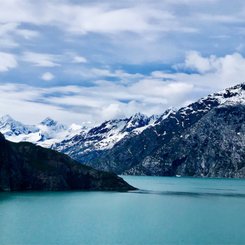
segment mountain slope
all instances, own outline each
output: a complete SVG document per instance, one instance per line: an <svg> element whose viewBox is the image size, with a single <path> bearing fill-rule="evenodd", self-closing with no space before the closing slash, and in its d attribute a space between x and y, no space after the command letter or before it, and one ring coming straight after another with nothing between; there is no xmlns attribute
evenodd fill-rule
<svg viewBox="0 0 245 245"><path fill-rule="evenodd" d="M110 171L118 174L157 175L171 176L175 175L225 177L245 177L243 171L243 157L242 150L245 145L243 142L244 135L243 131L234 133L234 128L239 127L241 128L245 121L242 116L245 104L245 84L240 84L231 88L212 94L176 111L172 110L165 111L162 115L149 117L139 113L129 118L111 120L107 121L96 127L90 129L86 129L74 127L71 132L66 128L49 118L43 121L39 127L37 124L38 133L42 132L42 140L36 141L32 139L34 143L43 145L64 153L76 160L80 162L100 170ZM223 120L230 114L235 118L228 118L225 124ZM9 134L15 137L23 137L17 135L10 130ZM219 131L225 131L226 135L223 139ZM27 136L23 141L32 141ZM224 114L218 113L221 108ZM228 114L225 114L225 109Z"/></svg>
<svg viewBox="0 0 245 245"><path fill-rule="evenodd" d="M243 150L245 146L244 142L245 134L243 130L245 106L245 85L241 84L218 93L213 94L175 112L170 112L166 118L156 122L154 126L148 128L140 134L130 138L125 138L119 142L112 148L104 151L100 153L99 157L90 160L90 165L99 169L109 170L118 173L144 175L158 175L171 176L179 174L189 176L235 177L245 177L244 168L245 160ZM236 131L238 127L241 131Z"/></svg>
<svg viewBox="0 0 245 245"><path fill-rule="evenodd" d="M126 171L127 174L165 175L170 176L176 175L187 176L223 177L245 177L245 128L244 124L245 120L245 105L229 105L215 108L205 115L196 123L190 127L181 134L177 134L171 138L168 143L163 145L149 156L145 157L139 164Z"/></svg>
<svg viewBox="0 0 245 245"><path fill-rule="evenodd" d="M155 115L148 117L140 113L138 113L129 118L110 120L103 123L101 125L89 128L84 123L80 125L73 124L68 127L48 117L40 123L36 125L26 125L13 119L9 115L3 116L0 120L0 132L9 140L13 142L30 142L47 148L51 148L67 154L73 157L74 159L81 158L81 153L86 155L91 153L93 155L95 151L99 151L112 148L115 144L125 137L128 137L134 135L139 134L148 127L153 125L158 120L159 116ZM83 158L86 162L87 157Z"/></svg>
<svg viewBox="0 0 245 245"><path fill-rule="evenodd" d="M51 191L66 190L110 190L122 191L133 190L134 188L126 183L123 179L112 173L108 173L96 170L76 162L67 156L52 150L47 149L28 143L13 143L6 140L2 134L0 134L0 191L11 191L34 190L47 190Z"/></svg>
<svg viewBox="0 0 245 245"><path fill-rule="evenodd" d="M64 153L81 162L89 164L90 161L96 158L103 152L114 147L117 143L121 141L125 138L129 138L139 134L143 132L147 128L153 125L157 121L159 117L157 116L148 117L142 114L138 113L129 118L110 120L105 122L98 126L91 129L87 132L81 132L80 134L56 144L52 145L52 148L56 150Z"/></svg>

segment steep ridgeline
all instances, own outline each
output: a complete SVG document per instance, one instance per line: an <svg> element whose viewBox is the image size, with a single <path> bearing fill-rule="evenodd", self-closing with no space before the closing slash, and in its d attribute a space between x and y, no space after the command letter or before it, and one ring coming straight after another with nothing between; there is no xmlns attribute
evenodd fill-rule
<svg viewBox="0 0 245 245"><path fill-rule="evenodd" d="M43 148L26 142L18 143L13 143L6 140L2 134L0 134L0 191L14 191L37 190L59 191L64 190L95 190L124 191L132 190L136 189L129 185L121 178L112 173L108 173L96 170L76 162L67 156L52 150Z"/></svg>
<svg viewBox="0 0 245 245"><path fill-rule="evenodd" d="M56 150L64 153L79 161L89 165L91 161L99 157L101 153L105 151L114 147L114 145L124 139L133 137L141 133L149 127L155 124L159 117L154 115L155 116L148 117L142 114L138 113L133 116L129 118L120 119L107 121L98 126L91 129L87 133L81 132L80 134L56 144L51 147Z"/></svg>
<svg viewBox="0 0 245 245"><path fill-rule="evenodd" d="M37 125L26 125L13 119L8 114L0 118L0 131L5 137L7 139L13 142L31 142L41 146L49 148L55 143L63 141L65 139L70 139L75 135L79 133L86 132L87 128L85 126L73 124L68 127L50 118L45 119Z"/></svg>
<svg viewBox="0 0 245 245"><path fill-rule="evenodd" d="M29 141L42 146L49 147L66 154L80 162L100 170L112 171L118 174L145 175L155 175L172 176L176 175L191 176L236 177L245 177L243 166L245 161L242 151L244 144L245 135L243 131L245 99L245 83L208 96L177 111L168 110L159 116L148 117L139 113L129 118L106 121L99 126L90 129L83 126L74 125L67 127L49 118L35 126L27 126L20 123L7 116L0 119L0 130L8 140L17 142L22 141Z"/></svg>
<svg viewBox="0 0 245 245"><path fill-rule="evenodd" d="M3 116L0 120L0 132L4 135L6 139L15 142L30 142L47 148L51 148L67 154L79 160L85 153L86 157L83 159L88 161L88 153L92 156L97 151L99 151L112 148L115 144L125 137L128 137L139 134L148 127L153 125L158 120L159 116L155 115L148 117L142 114L138 113L129 118L125 118L107 121L98 126L92 128L88 123L82 123L81 125L73 124L68 127L55 121L51 118L47 118L37 125L26 125L13 119L9 115Z"/></svg>
<svg viewBox="0 0 245 245"><path fill-rule="evenodd" d="M146 129L139 134L132 137L125 137L111 148L100 152L97 157L89 158L89 164L98 169L109 170L119 174L172 176L176 175L189 176L232 177L245 177L245 154L244 150L245 144L245 84L241 84L224 91L210 95L194 103L175 112L171 112L160 118L150 127Z"/></svg>

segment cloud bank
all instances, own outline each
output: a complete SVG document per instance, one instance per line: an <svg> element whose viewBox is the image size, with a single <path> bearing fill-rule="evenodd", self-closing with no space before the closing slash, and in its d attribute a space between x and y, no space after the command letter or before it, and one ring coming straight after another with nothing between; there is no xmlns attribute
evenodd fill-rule
<svg viewBox="0 0 245 245"><path fill-rule="evenodd" d="M0 114L9 114L26 122L36 122L47 116L67 122L91 121L95 123L112 118L128 116L139 111L149 115L155 113L162 113L169 107L180 107L208 94L245 81L245 53L244 36L245 2L237 0L235 4L220 0L181 0L151 1L147 0L137 1L107 1L45 0L41 1L23 0L1 0L0 14Z"/></svg>

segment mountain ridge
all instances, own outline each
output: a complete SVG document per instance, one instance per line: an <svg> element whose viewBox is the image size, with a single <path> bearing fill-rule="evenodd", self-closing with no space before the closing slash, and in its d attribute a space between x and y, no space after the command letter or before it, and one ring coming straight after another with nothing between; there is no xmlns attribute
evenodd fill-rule
<svg viewBox="0 0 245 245"><path fill-rule="evenodd" d="M218 135L219 133L209 121L219 122L217 128L231 132L232 127L239 115L239 112L234 118L234 122L230 119L228 125L223 129L222 120L219 114L213 112L221 108L230 112L237 111L237 107L240 108L241 115L245 106L245 84L240 84L229 89L226 89L221 92L212 94L197 101L186 107L182 108L176 112L171 114L164 120L153 128L149 128L139 135L131 139L123 141L117 145L110 151L105 152L91 164L92 166L109 170L124 174L143 175L155 175L172 176L176 175L210 177L245 177L244 171L235 168L236 162L236 158L228 157L226 152L230 152L231 155L236 153L229 150L229 147L225 150L220 147L222 140L215 145L212 143L216 136L213 131ZM189 130L193 130L199 121L206 123L200 125L196 130L204 131L207 124L208 132L212 137L206 139L209 143L209 148L205 146L201 147L201 143L198 139L191 141L185 141L185 144L180 144ZM199 162L200 158L204 162L210 162L208 158L212 159L214 163L221 169L228 165L227 171L223 171L215 172L215 166L209 165L208 172L200 171L201 167L197 164L196 167L191 167L196 171L191 171L187 168L183 170L184 165L188 166L188 162ZM193 159L188 155L181 153L180 148L190 152L189 144L198 146L201 150L195 153L196 157ZM229 138L229 145L236 149L240 147L235 134L232 139L227 132L227 138ZM206 158L203 158L203 153L207 149L211 150L213 146L216 153L220 156L226 155L226 158L221 157L222 161L219 163L213 152L204 154ZM242 170L245 163L245 160L240 151L240 164ZM240 118L240 124L245 123L245 118ZM245 137L245 132L240 132L241 136ZM205 122L205 117L209 119ZM179 155L175 154L179 151Z"/></svg>
<svg viewBox="0 0 245 245"><path fill-rule="evenodd" d="M25 125L13 119L9 116L3 116L0 120L0 130L8 140L15 142L30 142L45 147L50 148L67 153L69 146L63 145L70 141L76 141L80 138L87 137L86 144L91 146L94 145L97 150L101 150L111 148L116 143L133 131L134 134L140 133L149 126L153 124L160 116L154 115L148 118L145 114L137 113L129 118L127 118L108 120L97 126L89 128L82 125L73 124L68 127L48 117L40 123L36 125ZM16 133L15 126L17 125L23 129ZM11 126L7 127L2 123L6 121Z"/></svg>
<svg viewBox="0 0 245 245"><path fill-rule="evenodd" d="M232 108L237 111L239 107L242 114L245 103L245 83L237 85L209 95L200 99L193 103L178 110L169 109L160 115L155 115L148 117L140 113L138 113L128 118L109 120L104 122L100 125L86 130L58 142L54 142L51 147L70 156L74 159L80 162L101 170L110 171L120 174L145 175L163 175L172 176L176 175L213 176L226 176L225 172L215 173L211 171L207 172L201 170L203 164L197 166L197 170L193 172L188 170L184 171L182 167L188 160L192 162L191 158L182 153L174 159L170 157L175 155L172 149L178 153L178 145L189 151L186 146L181 144L188 131L192 132L197 131L201 133L203 129L200 128L206 126L200 122L208 120L215 121L215 116L220 124L217 126L224 130L221 121L220 114L214 111L222 108L232 112ZM243 175L243 171L238 173L235 169L229 169L230 173L229 176L239 177ZM207 121L205 125L209 125L209 134L215 138L214 130L211 124ZM235 150L238 145L235 141L237 136L234 134L234 139L229 139ZM202 159L203 163L209 159L203 159L199 152L195 154L199 157L195 160ZM231 125L235 123L236 116L233 123L229 118L230 125L227 123L226 128L232 129ZM225 152L219 152L221 149L216 145L216 151L221 155L225 155ZM198 130L194 130L195 125L200 125ZM191 141L185 141L187 145L194 143ZM197 140L196 144L201 144L202 141ZM240 118L241 124L243 123L243 118ZM209 139L205 139L211 144ZM218 161L215 157L213 161ZM227 149L227 152L233 153Z"/></svg>

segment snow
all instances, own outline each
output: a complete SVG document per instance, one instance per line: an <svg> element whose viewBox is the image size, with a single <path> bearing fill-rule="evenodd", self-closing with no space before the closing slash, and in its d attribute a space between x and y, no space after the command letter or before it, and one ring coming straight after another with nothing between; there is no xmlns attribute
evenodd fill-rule
<svg viewBox="0 0 245 245"><path fill-rule="evenodd" d="M198 101L203 102L204 100L211 99L216 99L219 103L220 105L224 105L241 104L245 104L245 83L234 86L228 89L225 89L217 93L214 93L208 96L203 98L200 100Z"/></svg>
<svg viewBox="0 0 245 245"><path fill-rule="evenodd" d="M127 118L111 120L105 122L98 126L93 128L84 134L82 135L78 135L65 142L65 141L59 144L54 146L55 149L65 152L69 155L75 152L78 154L82 152L85 153L95 150L101 150L110 149L116 144L122 140L126 137L134 137L132 136L142 133L146 129L151 126L155 124L156 120L158 120L159 116L155 116L149 117L140 113L137 113L131 117Z"/></svg>
<svg viewBox="0 0 245 245"><path fill-rule="evenodd" d="M36 125L25 125L15 120L11 117L8 114L0 118L0 132L9 140L13 142L18 142L25 141L33 143L40 145L44 147L50 147L54 144L62 141L65 139L69 139L82 131L87 129L83 126L73 124L69 127L59 123L50 118L47 118L40 123Z"/></svg>
<svg viewBox="0 0 245 245"><path fill-rule="evenodd" d="M3 116L0 120L0 131L8 139L15 142L26 141L31 142L46 147L50 147L62 151L69 148L70 151L78 151L82 148L87 151L94 150L102 150L111 148L126 137L130 137L140 134L150 127L153 127L161 123L170 116L174 117L176 112L177 111L171 108L163 113L162 115L154 115L150 117L140 113L137 113L129 118L111 120L107 121L96 127L91 128L86 126L86 123L76 124L72 124L69 126L64 125L48 117L38 124L36 125L26 125L13 119L8 115ZM245 104L245 84L241 84L236 86L208 96L199 100L195 103L206 105L200 109L193 109L196 108L192 104L179 110L181 117L195 113L200 113L211 110L213 101L218 102L218 106L223 106L240 103L241 104ZM181 123L182 127L186 126L183 121ZM153 131L158 135L157 130ZM180 121L176 118L175 118L178 123ZM165 131L163 135L168 134Z"/></svg>

